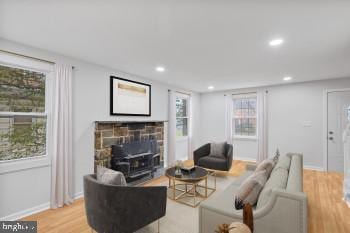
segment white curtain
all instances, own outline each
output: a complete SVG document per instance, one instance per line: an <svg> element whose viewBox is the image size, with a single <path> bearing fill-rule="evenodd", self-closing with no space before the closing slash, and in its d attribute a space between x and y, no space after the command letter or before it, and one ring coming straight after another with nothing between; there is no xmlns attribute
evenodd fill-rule
<svg viewBox="0 0 350 233"><path fill-rule="evenodd" d="M49 153L52 157L51 192L51 208L61 207L65 204L69 204L73 202L72 171L72 67L64 65L55 65L54 70L54 76L52 77L51 92L50 94L51 98L51 105L48 124L50 130L49 143Z"/></svg>
<svg viewBox="0 0 350 233"><path fill-rule="evenodd" d="M188 100L188 109L189 113L188 124L188 159L193 159L193 141L192 128L193 124L192 117L193 119L192 102L192 97L193 96L189 95Z"/></svg>
<svg viewBox="0 0 350 233"><path fill-rule="evenodd" d="M225 135L227 143L232 144L233 144L233 99L231 94L226 94L228 95L225 95L226 114L225 119Z"/></svg>
<svg viewBox="0 0 350 233"><path fill-rule="evenodd" d="M258 163L262 161L267 158L268 158L268 144L267 123L267 91L259 91L257 94L257 116L258 120L257 124L258 128L258 154L257 161Z"/></svg>
<svg viewBox="0 0 350 233"><path fill-rule="evenodd" d="M168 102L169 100L168 107L168 152L167 163L167 167L173 166L175 164L176 158L176 94L173 90L169 90L169 95Z"/></svg>

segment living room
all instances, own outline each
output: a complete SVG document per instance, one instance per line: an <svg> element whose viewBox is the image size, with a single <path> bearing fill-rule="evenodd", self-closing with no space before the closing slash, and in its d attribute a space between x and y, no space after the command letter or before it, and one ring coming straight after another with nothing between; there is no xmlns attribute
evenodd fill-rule
<svg viewBox="0 0 350 233"><path fill-rule="evenodd" d="M46 1L12 1L0 0L0 221L11 226L33 226L32 232L216 232L350 232L348 217L350 213L350 65L350 14L350 3L343 1L229 1ZM1 223L0 232L8 232Z"/></svg>

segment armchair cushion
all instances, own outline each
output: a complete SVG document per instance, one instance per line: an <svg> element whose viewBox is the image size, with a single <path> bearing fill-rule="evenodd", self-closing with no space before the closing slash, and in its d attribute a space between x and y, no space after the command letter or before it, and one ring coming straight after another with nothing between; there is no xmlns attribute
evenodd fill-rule
<svg viewBox="0 0 350 233"><path fill-rule="evenodd" d="M227 143L226 142L222 142L218 143L216 142L214 142L210 144L210 155L213 156L220 156L225 154L225 147Z"/></svg>

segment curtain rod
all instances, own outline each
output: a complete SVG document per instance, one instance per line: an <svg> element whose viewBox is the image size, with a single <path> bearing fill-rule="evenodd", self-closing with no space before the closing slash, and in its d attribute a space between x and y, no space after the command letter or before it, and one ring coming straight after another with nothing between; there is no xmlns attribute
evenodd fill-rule
<svg viewBox="0 0 350 233"><path fill-rule="evenodd" d="M191 96L191 93L187 93L179 91L174 90L174 92L176 92L182 94ZM172 90L168 89L168 93L169 92Z"/></svg>
<svg viewBox="0 0 350 233"><path fill-rule="evenodd" d="M243 93L245 92L239 93L241 92L235 93L229 94L232 95L242 95L253 94L257 94L258 92L259 91L254 91L252 92L247 92ZM268 90L265 90L266 93L268 93ZM225 97L227 94L224 94Z"/></svg>
<svg viewBox="0 0 350 233"><path fill-rule="evenodd" d="M55 62L43 59L30 56L26 55L13 52L5 50L0 49L0 52L2 52L17 56L26 58L42 62L48 63L53 65L56 64ZM72 66L72 70L73 69L76 67Z"/></svg>
<svg viewBox="0 0 350 233"><path fill-rule="evenodd" d="M257 92L240 92L236 93L232 93L228 95L242 95L253 94L257 94ZM223 95L226 96L226 94Z"/></svg>

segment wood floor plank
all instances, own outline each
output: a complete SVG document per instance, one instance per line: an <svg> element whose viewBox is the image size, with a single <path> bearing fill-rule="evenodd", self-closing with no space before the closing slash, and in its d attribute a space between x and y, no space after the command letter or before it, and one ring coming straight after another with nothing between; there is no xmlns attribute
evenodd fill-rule
<svg viewBox="0 0 350 233"><path fill-rule="evenodd" d="M350 233L350 209L342 199L342 190L343 174L330 172L328 173L310 170L304 170L304 191L308 197L308 233ZM59 233L63 232L68 233L86 233L91 232L85 216L84 201L82 198L75 201L72 205L53 210L48 210L25 218L22 220L29 220L38 221L38 232L43 233ZM228 173L225 172L218 175L226 176L224 175L238 176L245 172L246 163L242 161L234 161L232 168ZM168 180L163 176L143 185L150 186L157 185ZM194 162L188 161L187 164L191 164Z"/></svg>

